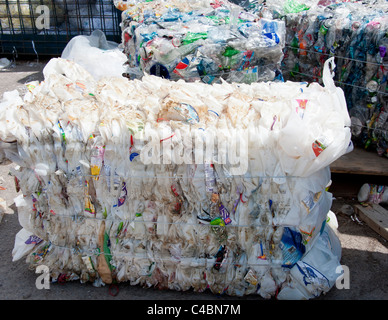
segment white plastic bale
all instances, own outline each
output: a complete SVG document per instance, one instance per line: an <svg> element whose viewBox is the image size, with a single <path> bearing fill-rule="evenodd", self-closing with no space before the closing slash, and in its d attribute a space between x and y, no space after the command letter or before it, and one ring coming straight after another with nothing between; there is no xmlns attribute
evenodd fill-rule
<svg viewBox="0 0 388 320"><path fill-rule="evenodd" d="M259 83L248 85L223 83L211 86L199 83L172 82L148 75L141 80L128 81L122 78L103 79L97 83L80 65L61 59L52 59L44 70L45 80L31 87L25 98L15 97L2 102L5 109L15 115L12 122L2 121L4 136L17 141L18 151L12 158L20 166L12 172L18 180L24 197L17 203L22 227L44 241L37 244L27 258L32 267L40 262L48 265L55 275L66 274L68 278L92 282L97 286L104 283L106 274L131 283L180 290L210 291L238 296L255 293L265 298L273 297L289 278L290 271L318 245L322 246L321 236L331 204L331 194L325 190L330 181L329 164L348 150L349 132L340 99L329 100L330 96L342 94L326 77L324 86L295 83ZM289 137L285 132L295 119L295 113L301 126L305 129L303 137L290 143L299 153L290 154L282 140ZM148 157L147 152L163 151L158 157ZM337 138L322 140L318 146L316 140L325 135ZM18 240L17 252L25 252ZM213 149L197 147L215 144ZM229 225L218 227L215 222Z"/></svg>

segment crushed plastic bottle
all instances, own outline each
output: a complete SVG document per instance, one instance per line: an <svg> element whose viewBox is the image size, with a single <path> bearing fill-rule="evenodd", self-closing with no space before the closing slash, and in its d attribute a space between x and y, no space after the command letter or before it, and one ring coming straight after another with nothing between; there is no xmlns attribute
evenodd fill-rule
<svg viewBox="0 0 388 320"><path fill-rule="evenodd" d="M358 201L362 203L387 204L388 202L388 187L384 185L381 185L365 183L366 184L363 184L358 193L357 197Z"/></svg>

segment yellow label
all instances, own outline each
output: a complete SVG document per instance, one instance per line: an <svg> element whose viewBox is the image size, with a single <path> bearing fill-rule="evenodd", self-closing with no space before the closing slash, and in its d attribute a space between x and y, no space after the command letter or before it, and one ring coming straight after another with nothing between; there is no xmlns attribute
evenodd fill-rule
<svg viewBox="0 0 388 320"><path fill-rule="evenodd" d="M94 175L98 175L100 174L100 170L101 168L99 166L93 165L91 167L91 174Z"/></svg>

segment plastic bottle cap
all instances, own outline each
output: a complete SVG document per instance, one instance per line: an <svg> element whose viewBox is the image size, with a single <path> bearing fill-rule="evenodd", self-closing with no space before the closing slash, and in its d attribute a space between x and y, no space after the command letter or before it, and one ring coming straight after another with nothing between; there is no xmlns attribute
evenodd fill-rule
<svg viewBox="0 0 388 320"><path fill-rule="evenodd" d="M173 46L175 47L179 47L181 44L181 42L179 38L173 38L171 41Z"/></svg>
<svg viewBox="0 0 388 320"><path fill-rule="evenodd" d="M153 75L163 78L168 79L170 79L170 75L167 68L165 66L158 63L155 63L150 69L150 74Z"/></svg>
<svg viewBox="0 0 388 320"><path fill-rule="evenodd" d="M367 83L366 87L369 92L376 92L378 89L379 84L374 80L372 80Z"/></svg>

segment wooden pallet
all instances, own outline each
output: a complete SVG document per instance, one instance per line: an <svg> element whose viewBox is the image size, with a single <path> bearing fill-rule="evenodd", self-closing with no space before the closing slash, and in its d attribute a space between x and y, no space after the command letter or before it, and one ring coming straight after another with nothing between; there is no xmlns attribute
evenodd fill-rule
<svg viewBox="0 0 388 320"><path fill-rule="evenodd" d="M338 173L364 175L388 176L388 158L379 156L376 152L368 151L361 148L356 147L353 151L342 156L330 165L331 172Z"/></svg>
<svg viewBox="0 0 388 320"><path fill-rule="evenodd" d="M363 221L367 223L368 226L379 234L387 240L388 240L388 211L381 206L377 204L370 204L365 207L359 204L354 205L355 211Z"/></svg>

